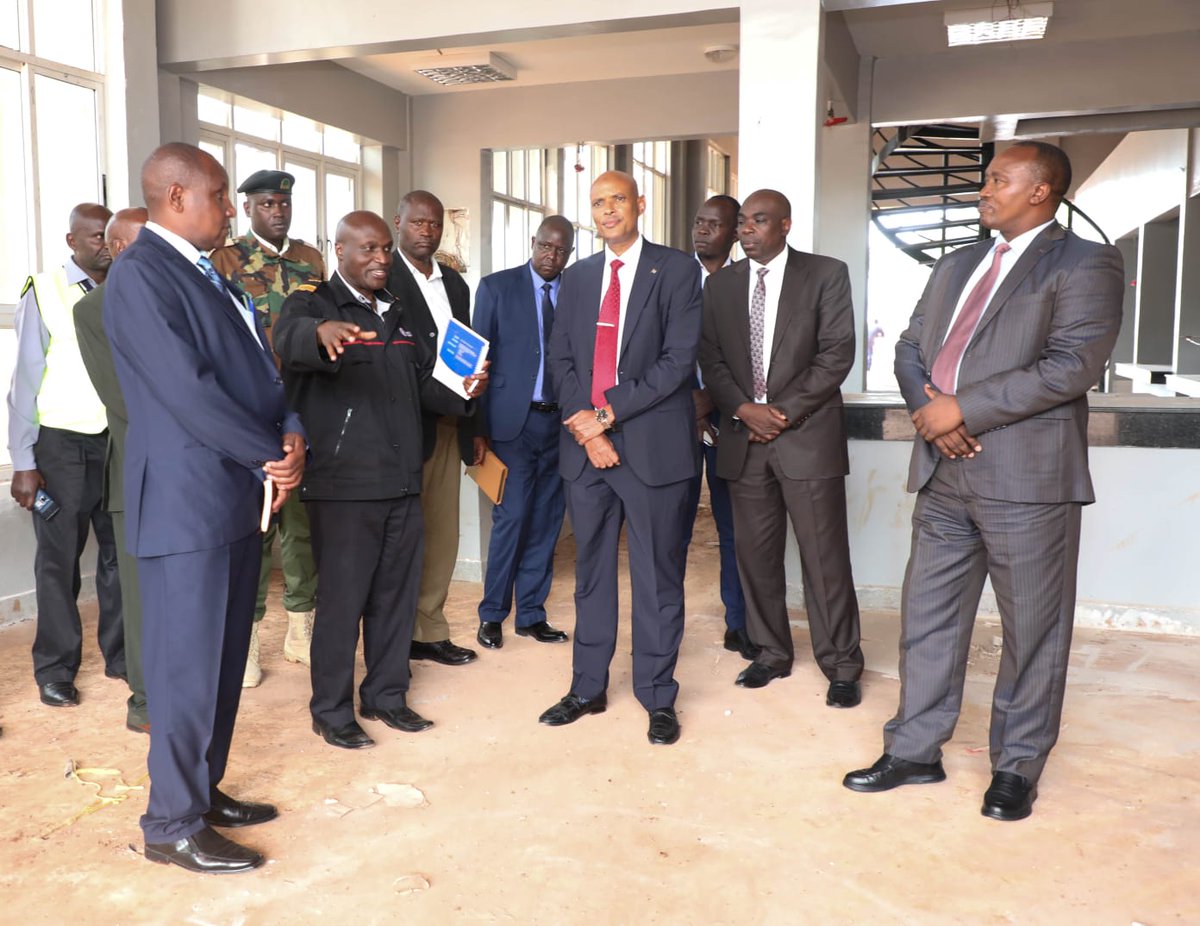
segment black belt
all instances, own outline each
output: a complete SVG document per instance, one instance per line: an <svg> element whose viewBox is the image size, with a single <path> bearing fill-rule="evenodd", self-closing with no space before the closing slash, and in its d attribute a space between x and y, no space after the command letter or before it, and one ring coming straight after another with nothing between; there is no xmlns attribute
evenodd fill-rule
<svg viewBox="0 0 1200 926"><path fill-rule="evenodd" d="M540 402L531 402L530 405L531 410L546 413L554 414L560 412L560 406L554 403Z"/></svg>

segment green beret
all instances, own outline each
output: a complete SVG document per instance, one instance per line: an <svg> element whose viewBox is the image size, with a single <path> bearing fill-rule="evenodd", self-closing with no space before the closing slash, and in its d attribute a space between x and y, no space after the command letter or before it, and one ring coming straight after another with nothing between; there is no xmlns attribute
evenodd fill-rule
<svg viewBox="0 0 1200 926"><path fill-rule="evenodd" d="M272 193L284 193L291 194L295 179L293 175L284 171L272 170L259 170L254 173L237 188L237 192L245 194Z"/></svg>

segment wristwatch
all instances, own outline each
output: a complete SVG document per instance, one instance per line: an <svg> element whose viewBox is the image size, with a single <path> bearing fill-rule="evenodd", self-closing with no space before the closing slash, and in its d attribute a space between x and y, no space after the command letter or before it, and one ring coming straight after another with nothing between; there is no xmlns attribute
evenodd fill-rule
<svg viewBox="0 0 1200 926"><path fill-rule="evenodd" d="M610 426L610 422L608 412L606 408L599 408L595 410L595 420L607 430Z"/></svg>

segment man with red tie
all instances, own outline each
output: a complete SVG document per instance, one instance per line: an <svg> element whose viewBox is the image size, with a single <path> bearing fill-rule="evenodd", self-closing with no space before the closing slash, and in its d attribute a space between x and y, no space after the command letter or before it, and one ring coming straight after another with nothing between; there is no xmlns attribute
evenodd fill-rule
<svg viewBox="0 0 1200 926"><path fill-rule="evenodd" d="M689 480L698 468L692 387L700 324L699 265L687 254L644 241L637 229L645 205L632 176L615 171L602 174L591 187L592 216L605 250L564 270L549 351L549 370L565 426L560 442L560 471L565 481L567 507L576 537L576 617L572 685L568 694L541 715L540 722L557 727L605 710L609 665L615 649L618 611L617 577L618 545L622 524L626 524L632 589L633 670L635 695L650 715L648 738L652 744L673 744L681 734L674 707L678 689L673 674L683 630L683 540Z"/></svg>

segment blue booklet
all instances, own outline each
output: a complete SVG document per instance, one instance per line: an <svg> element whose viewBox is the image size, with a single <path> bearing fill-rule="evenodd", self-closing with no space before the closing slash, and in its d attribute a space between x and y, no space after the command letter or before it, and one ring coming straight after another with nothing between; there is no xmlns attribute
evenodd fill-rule
<svg viewBox="0 0 1200 926"><path fill-rule="evenodd" d="M480 371L487 357L489 341L451 317L442 333L434 370L433 377L464 398L469 398L463 386L463 378Z"/></svg>

